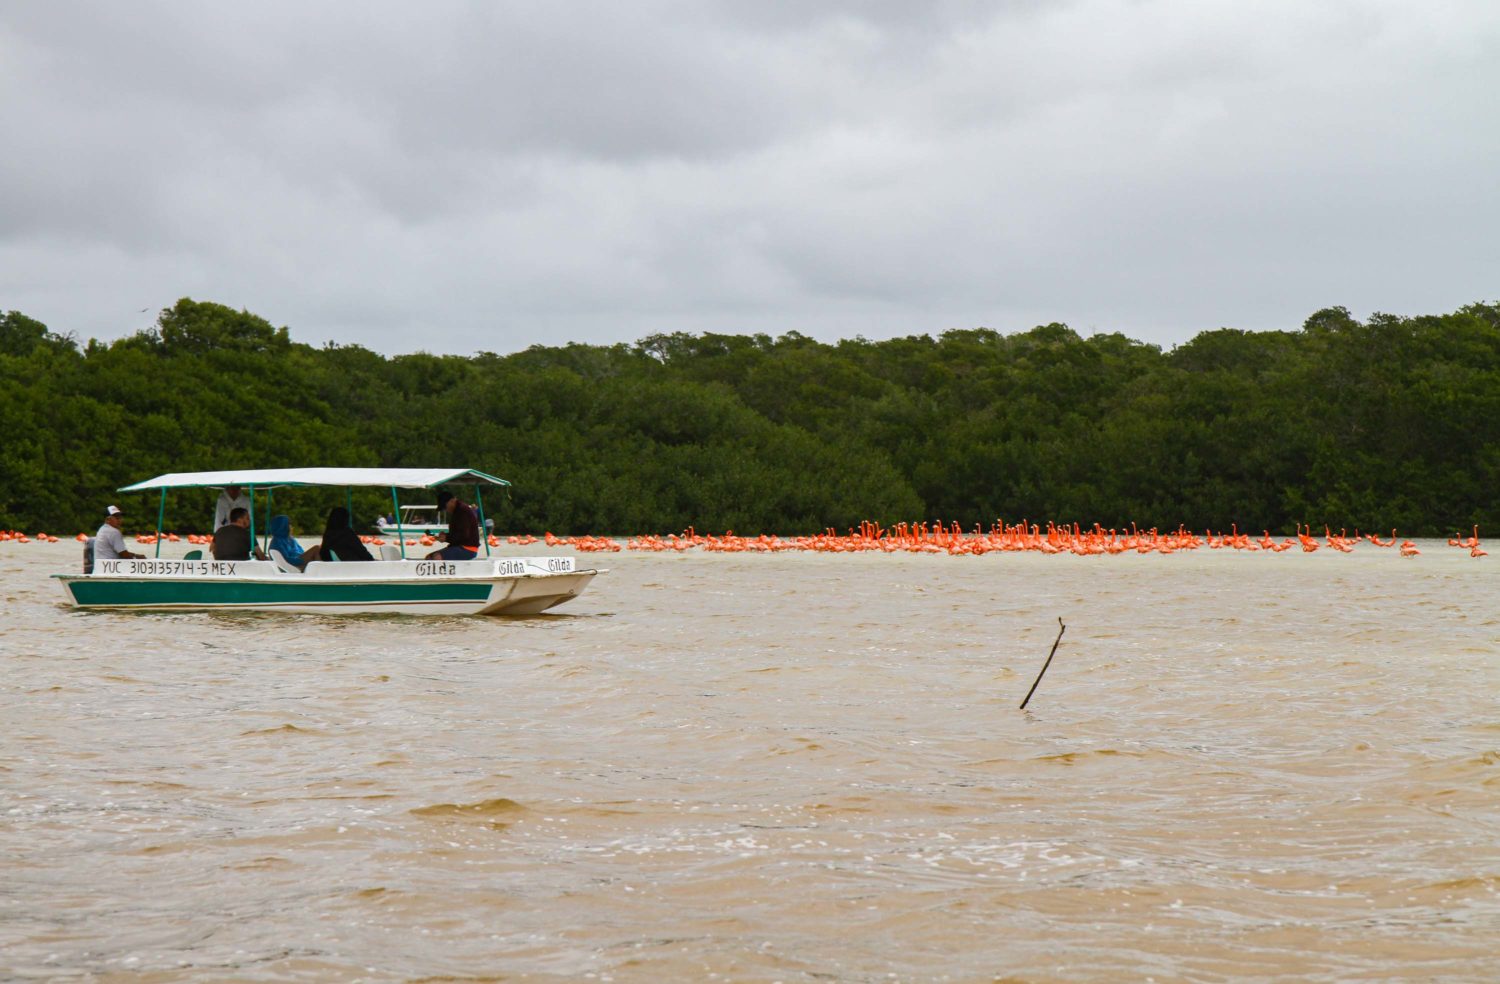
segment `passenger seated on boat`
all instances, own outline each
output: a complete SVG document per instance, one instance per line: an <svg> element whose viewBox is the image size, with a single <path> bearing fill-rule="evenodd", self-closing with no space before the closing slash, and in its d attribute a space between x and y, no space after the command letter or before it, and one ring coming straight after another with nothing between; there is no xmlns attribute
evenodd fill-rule
<svg viewBox="0 0 1500 984"><path fill-rule="evenodd" d="M236 485L230 485L225 487L216 501L215 506L213 529L217 529L228 524L230 512L237 507L250 508L251 502L244 494L241 487Z"/></svg>
<svg viewBox="0 0 1500 984"><path fill-rule="evenodd" d="M319 547L319 559L326 560L334 556L340 561L374 561L373 557L351 528L349 512L343 507L335 507L330 510L322 541Z"/></svg>
<svg viewBox="0 0 1500 984"><path fill-rule="evenodd" d="M229 522L214 532L212 549L214 560L249 560L253 551L257 560L267 560L265 553L254 547L249 531L250 521L248 510L242 507L234 507L229 514Z"/></svg>
<svg viewBox="0 0 1500 984"><path fill-rule="evenodd" d="M445 491L439 493L437 498L439 514L447 514L447 532L439 535L438 539L447 541L448 546L428 554L426 559L461 560L474 560L477 556L479 545L479 526L477 516L473 508L462 502L450 493Z"/></svg>
<svg viewBox="0 0 1500 984"><path fill-rule="evenodd" d="M117 506L111 505L106 508L106 516L93 541L93 561L115 559L144 559L145 555L131 552L125 548L125 541L121 532L122 512Z"/></svg>
<svg viewBox="0 0 1500 984"><path fill-rule="evenodd" d="M280 553L286 562L301 570L310 562L319 559L320 547L316 545L308 549L304 550L290 532L290 518L286 515L277 515L272 518L270 526L271 537L269 548Z"/></svg>

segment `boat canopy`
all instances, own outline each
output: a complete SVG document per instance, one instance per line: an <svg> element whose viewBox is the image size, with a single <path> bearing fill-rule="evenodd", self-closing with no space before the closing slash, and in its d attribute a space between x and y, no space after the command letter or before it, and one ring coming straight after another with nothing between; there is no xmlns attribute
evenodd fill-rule
<svg viewBox="0 0 1500 984"><path fill-rule="evenodd" d="M185 488L221 488L232 486L259 489L304 486L407 488L432 488L447 484L509 486L509 481L472 469L432 468L314 468L253 469L166 474L118 489L122 492L131 492Z"/></svg>

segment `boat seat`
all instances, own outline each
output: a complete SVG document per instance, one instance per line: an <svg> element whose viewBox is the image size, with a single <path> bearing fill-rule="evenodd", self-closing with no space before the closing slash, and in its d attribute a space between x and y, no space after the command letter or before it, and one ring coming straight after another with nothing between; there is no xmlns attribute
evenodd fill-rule
<svg viewBox="0 0 1500 984"><path fill-rule="evenodd" d="M187 552L182 559L187 560L201 560L203 556L202 549L195 549Z"/></svg>
<svg viewBox="0 0 1500 984"><path fill-rule="evenodd" d="M380 555L382 560L387 561L397 561L401 560L401 552L399 547L388 544L380 546Z"/></svg>
<svg viewBox="0 0 1500 984"><path fill-rule="evenodd" d="M285 573L299 574L303 572L295 565L289 562L279 550L273 549L269 549L269 557L274 561L278 569Z"/></svg>

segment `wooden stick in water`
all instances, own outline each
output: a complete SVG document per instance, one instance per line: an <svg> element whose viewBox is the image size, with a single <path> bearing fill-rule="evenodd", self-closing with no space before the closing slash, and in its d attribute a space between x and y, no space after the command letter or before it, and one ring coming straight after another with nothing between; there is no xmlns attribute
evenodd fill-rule
<svg viewBox="0 0 1500 984"><path fill-rule="evenodd" d="M1051 662L1055 654L1066 627L1061 618L1058 618L1060 629L1049 654L1035 681L1018 708L1025 709Z"/></svg>

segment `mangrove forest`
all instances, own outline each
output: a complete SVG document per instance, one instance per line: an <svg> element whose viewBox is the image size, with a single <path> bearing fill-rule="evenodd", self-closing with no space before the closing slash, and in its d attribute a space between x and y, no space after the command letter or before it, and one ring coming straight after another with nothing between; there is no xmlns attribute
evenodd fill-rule
<svg viewBox="0 0 1500 984"><path fill-rule="evenodd" d="M93 531L107 502L125 507L131 531L155 526L157 499L113 490L162 472L281 466L470 466L508 478L514 487L485 504L499 531L630 534L697 530L795 534L872 522L1043 523L1286 532L1297 525L1433 536L1500 524L1500 304L1477 303L1442 315L1355 317L1339 306L1317 311L1295 330L1210 330L1168 350L1117 334L1082 335L1057 322L1010 334L982 328L874 341L858 338L827 344L802 335L660 334L616 345L560 344L510 353L385 355L356 345L312 345L246 311L185 298L162 312L153 328L113 341L81 341L16 311L0 316L0 530ZM168 507L168 528L206 533L213 495L184 493ZM304 530L315 530L329 490L289 490L275 501ZM389 509L389 497L366 491L354 498L361 525Z"/></svg>

